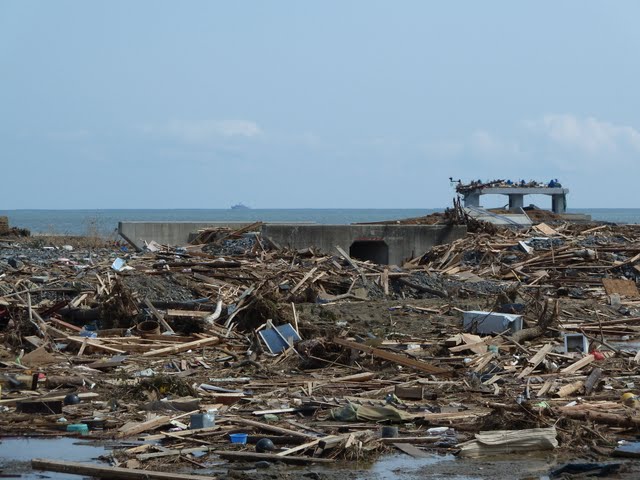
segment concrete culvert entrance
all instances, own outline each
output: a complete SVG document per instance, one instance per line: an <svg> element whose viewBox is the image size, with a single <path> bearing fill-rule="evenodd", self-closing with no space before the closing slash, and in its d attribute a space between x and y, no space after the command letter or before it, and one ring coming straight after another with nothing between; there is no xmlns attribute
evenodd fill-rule
<svg viewBox="0 0 640 480"><path fill-rule="evenodd" d="M349 250L349 255L353 258L364 261L369 260L377 264L385 265L389 263L389 249L387 244L382 240L357 240L352 243Z"/></svg>

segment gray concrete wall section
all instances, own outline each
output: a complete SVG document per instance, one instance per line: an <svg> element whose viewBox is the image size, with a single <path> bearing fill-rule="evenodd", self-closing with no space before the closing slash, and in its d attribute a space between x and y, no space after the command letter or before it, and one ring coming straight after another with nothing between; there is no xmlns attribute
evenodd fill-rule
<svg viewBox="0 0 640 480"><path fill-rule="evenodd" d="M339 246L348 252L357 241L354 251L380 263L401 265L406 259L421 255L435 245L450 242L465 235L466 226L414 225L331 225L308 224L263 224L262 235L273 241L279 246L297 249L316 247L327 253L337 254L335 247ZM240 228L250 224L241 222L119 222L118 230L121 236L138 249L142 249L145 242L155 241L161 244L172 245L185 245L198 230L208 227L221 227Z"/></svg>
<svg viewBox="0 0 640 480"><path fill-rule="evenodd" d="M302 226L282 225L263 225L262 230L262 235L272 240L282 247L286 246L296 249L300 249L314 246L327 253L336 253L335 247L339 246L348 252L355 241L377 243L381 240L385 242L388 247L388 258L389 264L401 265L404 260L423 254L433 246L444 243L448 243L465 235L466 231L466 226L414 225L306 225Z"/></svg>
<svg viewBox="0 0 640 480"><path fill-rule="evenodd" d="M118 227L119 234L127 241L138 249L144 248L144 242L156 241L158 243L166 245L185 245L198 230L209 227L227 227L237 229L251 224L246 222L177 222L119 222Z"/></svg>

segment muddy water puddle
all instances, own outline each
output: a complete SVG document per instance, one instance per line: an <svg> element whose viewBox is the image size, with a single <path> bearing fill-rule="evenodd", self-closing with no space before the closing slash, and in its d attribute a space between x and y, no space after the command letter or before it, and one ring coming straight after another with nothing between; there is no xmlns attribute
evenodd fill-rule
<svg viewBox="0 0 640 480"><path fill-rule="evenodd" d="M15 478L28 479L40 479L45 478L56 479L75 478L79 479L84 477L81 476L50 472L38 473L31 470L30 462L32 458L50 458L60 460L84 462L99 463L98 457L109 453L103 446L87 443L79 439L66 437L54 438L37 438L22 437L18 438L0 438L0 471L3 477L15 474Z"/></svg>
<svg viewBox="0 0 640 480"><path fill-rule="evenodd" d="M515 478L540 479L548 478L547 473L558 463L558 459L553 455L515 455L477 459L463 459L450 454L433 454L424 458L416 458L400 453L395 453L382 456L371 464L349 464L345 462L337 462L333 467L316 466L314 470L322 480L384 480L388 479L419 480L430 479L465 480L487 479L498 480L511 480Z"/></svg>
<svg viewBox="0 0 640 480"><path fill-rule="evenodd" d="M412 458L406 455L401 454L387 455L374 462L369 470L357 479L368 480L374 478L384 479L387 478L400 478L404 476L415 475L424 477L425 473L433 469L434 466L442 462L454 462L456 458L451 455L435 455L425 458ZM466 480L473 477L459 476L455 480Z"/></svg>

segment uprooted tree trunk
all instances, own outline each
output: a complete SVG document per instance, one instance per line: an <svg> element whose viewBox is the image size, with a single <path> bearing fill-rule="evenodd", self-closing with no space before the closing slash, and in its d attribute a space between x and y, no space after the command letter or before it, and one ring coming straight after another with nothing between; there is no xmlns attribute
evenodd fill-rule
<svg viewBox="0 0 640 480"><path fill-rule="evenodd" d="M552 325L554 325L557 321L559 313L559 301L555 300L553 307L550 307L552 300L548 299L545 302L542 312L535 327L523 329L514 333L510 338L514 341L519 343L524 341L533 339L544 335Z"/></svg>

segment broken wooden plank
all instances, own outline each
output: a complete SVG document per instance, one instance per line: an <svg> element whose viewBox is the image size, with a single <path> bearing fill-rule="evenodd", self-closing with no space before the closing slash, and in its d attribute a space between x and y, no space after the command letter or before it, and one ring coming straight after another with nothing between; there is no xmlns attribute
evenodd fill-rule
<svg viewBox="0 0 640 480"><path fill-rule="evenodd" d="M162 326L170 335L175 333L171 326L166 322L163 315L156 309L148 298L145 298L144 301L145 304L149 309L152 314Z"/></svg>
<svg viewBox="0 0 640 480"><path fill-rule="evenodd" d="M167 317L186 318L205 318L213 313L205 310L193 310L171 309L167 309Z"/></svg>
<svg viewBox="0 0 640 480"><path fill-rule="evenodd" d="M175 449L168 449L158 452L144 453L136 455L136 459L142 461L173 456L185 455L187 454L205 452L212 450L213 447L209 446L204 447L198 447Z"/></svg>
<svg viewBox="0 0 640 480"><path fill-rule="evenodd" d="M389 269L385 268L380 276L380 282L383 288L383 292L385 296L389 296Z"/></svg>
<svg viewBox="0 0 640 480"><path fill-rule="evenodd" d="M607 294L607 295L618 294L633 298L635 298L639 296L638 288L635 282L631 280L625 279L621 279L603 278L602 283Z"/></svg>
<svg viewBox="0 0 640 480"><path fill-rule="evenodd" d="M307 449L318 445L321 439L317 437L317 439L311 441L297 446L277 453L276 456L287 456Z"/></svg>
<svg viewBox="0 0 640 480"><path fill-rule="evenodd" d="M171 432L171 437L180 438L209 433L220 431L221 427L218 425L215 426L196 429L192 429L174 432ZM161 440L169 436L166 431L161 433L150 435L146 435L138 437L139 440L146 441L150 441ZM222 418L216 418L216 424L218 424L226 422L226 419Z"/></svg>
<svg viewBox="0 0 640 480"><path fill-rule="evenodd" d="M550 236L555 236L559 235L559 232L543 222L533 226L533 230L534 229L545 235Z"/></svg>
<svg viewBox="0 0 640 480"><path fill-rule="evenodd" d="M244 425L251 426L283 435L289 435L306 438L314 439L318 438L314 435L313 435L268 424L252 420L236 417L238 418L228 418L229 423L240 424Z"/></svg>
<svg viewBox="0 0 640 480"><path fill-rule="evenodd" d="M293 294L299 289L300 289L303 284L314 274L318 267L314 267L309 271L304 275L304 276L293 289L291 289L290 293Z"/></svg>
<svg viewBox="0 0 640 480"><path fill-rule="evenodd" d="M32 396L25 396L13 398L4 398L0 400L0 405L6 406L10 406L15 404L16 402L29 400L50 401L63 401L66 395L65 393L64 395L40 396L36 395ZM77 394L80 399L85 400L94 398L101 397L101 395L97 393L91 392L83 392Z"/></svg>
<svg viewBox="0 0 640 480"><path fill-rule="evenodd" d="M551 343L547 343L528 361L529 365L521 371L522 372L516 377L520 379L528 375L534 371L537 367L544 359L547 354L551 351L552 347Z"/></svg>
<svg viewBox="0 0 640 480"><path fill-rule="evenodd" d="M142 354L143 357L178 353L199 347L216 344L220 341L218 337L209 337L206 338L173 346L163 348L149 351Z"/></svg>
<svg viewBox="0 0 640 480"><path fill-rule="evenodd" d="M118 437L128 437L136 435L146 431L152 430L161 426L166 425L170 423L172 419L170 416L162 415L143 422L139 422L133 425L127 424L124 425L118 429Z"/></svg>
<svg viewBox="0 0 640 480"><path fill-rule="evenodd" d="M549 379L545 381L545 382L538 392L536 394L537 397L540 398L546 395L552 388L555 382L555 379Z"/></svg>
<svg viewBox="0 0 640 480"><path fill-rule="evenodd" d="M376 374L375 372L364 372L340 377L335 377L330 379L330 383L335 382L363 382L371 380L375 378Z"/></svg>
<svg viewBox="0 0 640 480"><path fill-rule="evenodd" d="M426 444L438 442L446 438L441 435L431 435L433 436L414 437L416 436L410 437L380 438L379 440L381 443L388 444L394 444L399 442L409 444Z"/></svg>
<svg viewBox="0 0 640 480"><path fill-rule="evenodd" d="M566 385L565 385L558 390L557 395L562 398L570 395L579 391L584 387L584 382L581 380L579 380Z"/></svg>
<svg viewBox="0 0 640 480"><path fill-rule="evenodd" d="M570 373L574 373L589 364L593 362L595 359L594 355L590 354L575 362L569 366L559 371L566 374Z"/></svg>
<svg viewBox="0 0 640 480"><path fill-rule="evenodd" d="M343 258L359 273L362 281L363 285L367 285L367 281L363 271L351 258L340 246L335 247Z"/></svg>

